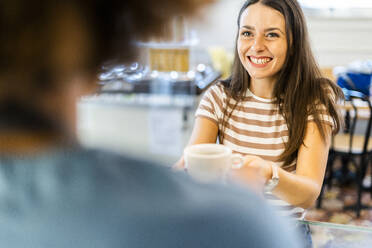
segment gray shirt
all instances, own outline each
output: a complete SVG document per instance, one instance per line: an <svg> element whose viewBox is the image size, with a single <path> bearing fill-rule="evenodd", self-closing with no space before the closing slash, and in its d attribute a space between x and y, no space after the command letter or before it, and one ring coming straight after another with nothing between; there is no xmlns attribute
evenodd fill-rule
<svg viewBox="0 0 372 248"><path fill-rule="evenodd" d="M200 185L190 180L187 176L173 173L169 169L131 158L94 150L75 149L71 150L46 152L36 156L20 157L0 156L0 247L45 247L49 248L68 247L126 247L130 248L149 247L153 248L230 247L283 247L287 248L298 247L293 234L282 220L277 218L261 199L246 190L230 188L218 185Z"/></svg>

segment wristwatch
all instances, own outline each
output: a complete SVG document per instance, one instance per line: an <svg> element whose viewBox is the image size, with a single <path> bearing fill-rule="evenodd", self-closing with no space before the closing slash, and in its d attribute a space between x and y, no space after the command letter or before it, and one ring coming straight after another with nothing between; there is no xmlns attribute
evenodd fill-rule
<svg viewBox="0 0 372 248"><path fill-rule="evenodd" d="M271 163L272 173L272 178L267 181L264 187L264 192L270 192L276 187L279 182L279 177L278 170L277 166L273 163Z"/></svg>

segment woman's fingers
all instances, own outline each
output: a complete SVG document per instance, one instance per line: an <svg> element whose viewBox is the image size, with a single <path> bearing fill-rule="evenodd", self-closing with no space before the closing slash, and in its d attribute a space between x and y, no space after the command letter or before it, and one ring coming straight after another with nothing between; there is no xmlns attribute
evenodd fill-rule
<svg viewBox="0 0 372 248"><path fill-rule="evenodd" d="M260 157L255 156L251 155L248 155L244 157L243 162L243 166L255 167L259 167L260 166L260 162L263 161Z"/></svg>
<svg viewBox="0 0 372 248"><path fill-rule="evenodd" d="M263 178L261 171L261 168L260 168L256 166L249 166L249 163L239 169L234 169L230 171L229 176L230 180L239 184L245 185L257 192L261 193L263 191L263 187L265 182L264 176Z"/></svg>
<svg viewBox="0 0 372 248"><path fill-rule="evenodd" d="M178 171L183 170L185 170L185 164L183 156L182 158L177 161L172 167L172 170Z"/></svg>
<svg viewBox="0 0 372 248"><path fill-rule="evenodd" d="M257 168L265 180L265 183L270 177L271 179L271 173L272 173L271 169L271 165L273 162L265 160L257 156L252 156L250 155L245 157L244 164L245 167L252 167Z"/></svg>

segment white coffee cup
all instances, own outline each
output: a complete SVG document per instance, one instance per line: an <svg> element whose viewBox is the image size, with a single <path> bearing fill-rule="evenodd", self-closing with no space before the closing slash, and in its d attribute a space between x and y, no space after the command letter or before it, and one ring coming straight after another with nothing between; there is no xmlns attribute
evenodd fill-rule
<svg viewBox="0 0 372 248"><path fill-rule="evenodd" d="M199 181L207 183L219 181L224 182L226 175L231 168L238 168L242 166L243 160L242 156L238 154L233 154L231 149L229 147L219 144L195 144L197 145L192 145L185 148L184 153L185 167L190 176Z"/></svg>

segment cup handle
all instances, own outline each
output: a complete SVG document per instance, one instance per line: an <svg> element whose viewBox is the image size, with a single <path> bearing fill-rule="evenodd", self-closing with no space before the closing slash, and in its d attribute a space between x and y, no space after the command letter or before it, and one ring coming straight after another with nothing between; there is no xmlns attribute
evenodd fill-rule
<svg viewBox="0 0 372 248"><path fill-rule="evenodd" d="M243 156L239 154L235 153L236 154L232 154L231 159L231 168L234 169L240 169L243 165Z"/></svg>

